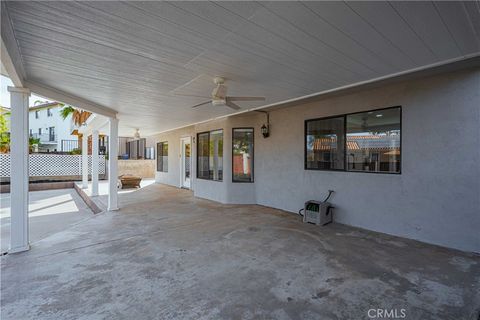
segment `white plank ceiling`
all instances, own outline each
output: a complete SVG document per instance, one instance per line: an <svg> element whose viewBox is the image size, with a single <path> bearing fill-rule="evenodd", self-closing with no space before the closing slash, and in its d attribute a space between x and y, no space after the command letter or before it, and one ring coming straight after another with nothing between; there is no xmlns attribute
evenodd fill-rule
<svg viewBox="0 0 480 320"><path fill-rule="evenodd" d="M17 2L6 3L28 79L78 96L119 111L121 135L132 135L137 126L146 135L228 114L234 110L209 105L192 109L193 105L207 100L213 88L212 76L218 75L226 77L230 95L265 96L267 101L261 103L241 102L241 107L246 109L311 94L448 60L478 54L480 50L480 6L478 1L468 2L109 2Z"/></svg>

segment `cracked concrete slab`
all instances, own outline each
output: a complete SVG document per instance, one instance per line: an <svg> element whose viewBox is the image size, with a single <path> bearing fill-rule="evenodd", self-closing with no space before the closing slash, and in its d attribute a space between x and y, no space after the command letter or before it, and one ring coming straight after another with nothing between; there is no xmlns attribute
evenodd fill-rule
<svg viewBox="0 0 480 320"><path fill-rule="evenodd" d="M151 185L136 191L119 195L121 211L102 213L37 242L29 252L5 256L1 258L2 278L1 315L3 319L311 319L368 319L368 309L406 309L407 319L474 319L480 308L480 256L336 224L321 227L302 223L299 216L271 208L254 205L225 205L192 197L192 192L161 185Z"/></svg>

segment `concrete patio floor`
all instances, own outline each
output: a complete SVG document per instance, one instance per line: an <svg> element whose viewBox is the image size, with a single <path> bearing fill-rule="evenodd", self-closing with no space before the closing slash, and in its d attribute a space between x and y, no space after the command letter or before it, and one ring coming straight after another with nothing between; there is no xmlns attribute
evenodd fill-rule
<svg viewBox="0 0 480 320"><path fill-rule="evenodd" d="M109 187L108 180L100 180L98 188L98 196L92 196L92 183L93 182L89 181L88 188L84 189L83 190L87 196L89 196L98 207L104 211L107 209L108 203L108 189ZM143 188L155 183L155 180L152 178L143 178L140 184L140 188ZM125 189L119 189L118 192L119 195L133 192L138 191L138 188L127 188ZM75 182L79 188L81 188L82 182Z"/></svg>
<svg viewBox="0 0 480 320"><path fill-rule="evenodd" d="M38 241L46 237L54 234L82 221L93 217L93 213L87 206L74 189L59 189L55 190L35 191L29 193L29 220L30 242L33 246ZM1 252L3 253L8 250L10 242L10 193L2 193L0 197L1 204L0 209Z"/></svg>
<svg viewBox="0 0 480 320"><path fill-rule="evenodd" d="M406 309L406 319L477 319L480 306L480 256L469 254L336 224L322 227L301 223L300 217L274 209L253 205L224 205L193 197L190 191L154 184L132 192L120 194L121 211L102 213L37 242L28 253L2 256L1 261L2 274L1 319L8 319L368 319L368 309Z"/></svg>

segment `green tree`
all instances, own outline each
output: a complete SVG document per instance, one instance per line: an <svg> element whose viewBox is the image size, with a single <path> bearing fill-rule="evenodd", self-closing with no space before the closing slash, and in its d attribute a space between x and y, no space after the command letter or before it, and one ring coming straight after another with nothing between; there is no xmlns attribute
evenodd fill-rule
<svg viewBox="0 0 480 320"><path fill-rule="evenodd" d="M69 105L64 105L60 112L61 117L65 120L69 115L72 115L72 119L75 125L80 126L84 124L91 115L91 113L87 111L81 110Z"/></svg>
<svg viewBox="0 0 480 320"><path fill-rule="evenodd" d="M9 153L10 149L10 135L7 116L10 115L10 112L2 112L0 115L0 153ZM36 145L40 144L40 139L31 137L29 139L29 148L31 152L32 150L34 145Z"/></svg>
<svg viewBox="0 0 480 320"><path fill-rule="evenodd" d="M7 115L10 113L6 112L2 112L0 115L0 153L7 153L9 152L10 142L10 134L8 130L8 122Z"/></svg>

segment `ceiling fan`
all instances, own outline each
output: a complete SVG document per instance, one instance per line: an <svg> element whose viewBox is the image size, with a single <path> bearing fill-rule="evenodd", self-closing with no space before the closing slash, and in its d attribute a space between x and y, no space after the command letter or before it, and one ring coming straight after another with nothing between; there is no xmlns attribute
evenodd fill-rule
<svg viewBox="0 0 480 320"><path fill-rule="evenodd" d="M266 97L253 97L243 96L241 97L227 96L227 87L225 84L224 86L225 80L223 77L214 77L213 81L216 85L211 94L211 100L192 106L194 108L211 103L214 106L226 106L235 110L241 109L241 107L237 105L234 101L264 101Z"/></svg>

